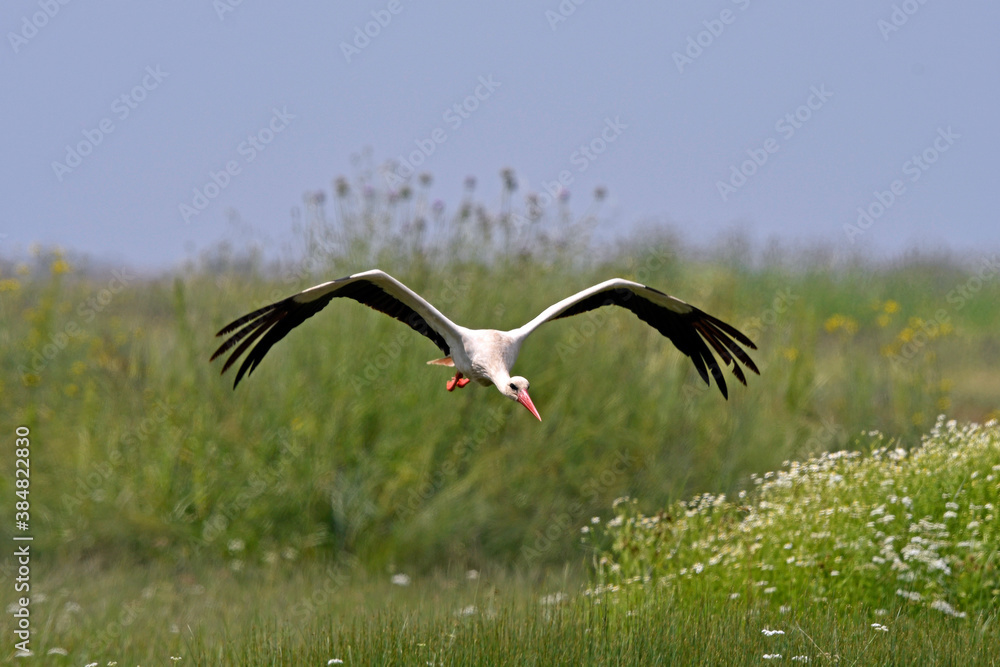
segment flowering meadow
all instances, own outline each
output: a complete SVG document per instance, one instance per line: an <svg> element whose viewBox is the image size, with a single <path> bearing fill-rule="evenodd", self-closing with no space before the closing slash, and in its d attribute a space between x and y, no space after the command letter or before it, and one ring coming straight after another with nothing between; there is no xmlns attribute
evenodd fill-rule
<svg viewBox="0 0 1000 667"><path fill-rule="evenodd" d="M762 661L989 664L998 619L997 526L1000 291L998 259L915 252L892 263L828 248L758 247L738 234L701 247L656 224L609 244L602 188L589 197L520 192L515 172L502 173L498 198L480 196L472 178L455 206L436 200L429 174L390 192L368 173L307 195L292 221L294 241L277 250L234 220L232 237L162 274L100 262L57 247L36 247L23 257L0 257L1 394L10 433L23 424L32 432L30 512L34 529L33 646L55 664L456 664L756 664ZM348 300L332 304L280 342L237 391L209 360L219 328L240 315L313 284L373 267L390 271L457 321L475 327L516 327L562 297L612 276L633 279L684 299L739 328L758 344L751 355L762 372L743 386L730 376L727 402L666 339L627 312L604 309L544 326L525 345L515 370L528 378L541 423L490 388L445 392L449 372L424 363L440 355L433 345L398 323ZM9 606L15 573L9 559L0 563L0 587ZM14 478L0 475L0 496L14 498ZM0 524L0 539L12 538L10 521Z"/></svg>
<svg viewBox="0 0 1000 667"><path fill-rule="evenodd" d="M907 450L877 433L866 435L867 450L825 453L804 462L789 462L778 472L752 476L753 488L728 501L724 495L705 494L648 516L637 512L635 502L624 497L615 502L616 515L606 523L583 528L588 543L608 545L597 558L598 584L585 594L614 601L618 596L634 601L634 591L653 597L672 590L714 599L718 605L744 598L767 604L785 614L801 614L803 607L822 605L841 610L859 609L871 615L873 622L923 609L975 623L994 622L1000 605L1000 524L996 518L1000 495L1000 424L962 425L941 419L917 447Z"/></svg>

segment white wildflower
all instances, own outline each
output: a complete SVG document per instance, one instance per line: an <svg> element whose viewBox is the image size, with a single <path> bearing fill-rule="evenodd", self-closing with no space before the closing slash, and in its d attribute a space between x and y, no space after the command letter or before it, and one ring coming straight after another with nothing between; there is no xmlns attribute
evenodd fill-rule
<svg viewBox="0 0 1000 667"><path fill-rule="evenodd" d="M943 600L936 600L931 603L930 607L934 609L957 618L962 618L966 617L966 612L959 612L953 608L950 604Z"/></svg>

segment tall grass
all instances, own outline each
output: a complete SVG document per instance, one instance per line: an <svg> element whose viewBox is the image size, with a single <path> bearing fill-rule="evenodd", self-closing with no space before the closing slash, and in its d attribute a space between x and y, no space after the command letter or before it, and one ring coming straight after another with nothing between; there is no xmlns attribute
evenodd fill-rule
<svg viewBox="0 0 1000 667"><path fill-rule="evenodd" d="M599 253L586 240L602 224L598 200L578 219L561 203L515 205L509 179L499 211L480 204L471 188L453 214L430 200L430 183L384 193L363 175L359 182L339 182L331 199L313 194L297 227L300 244L275 264L254 247L219 246L171 275L111 274L80 269L81 260L44 248L31 261L3 267L2 397L13 422L29 424L42 446L34 450L32 509L47 528L37 539L38 550L71 556L126 552L152 559L212 558L239 564L354 554L375 568L406 562L420 569L448 561L479 567L486 562L532 565L578 559L577 527L622 495L639 498L648 512L696 492L733 493L749 485L749 474L848 445L861 430L878 429L908 448L942 411L964 419L987 419L997 407L1000 384L981 362L995 353L999 289L991 274L973 282L979 267L918 257L895 265L827 262L819 252L809 264L774 259L763 263L737 246L699 252L662 233L646 234ZM401 324L352 302L335 303L288 336L237 390L206 361L218 342L213 333L239 315L311 284L374 266L390 271L464 325L505 328L519 325L559 298L612 275L635 279L679 296L746 331L761 348L753 355L763 373L743 388L730 377L729 402L700 381L690 362L657 333L626 312L607 309L545 326L526 344L516 369L531 380L541 425L488 388L444 392L447 372L424 365L438 350Z"/></svg>
<svg viewBox="0 0 1000 667"><path fill-rule="evenodd" d="M887 614L889 609L924 608L957 618L974 617L979 623L996 624L1000 602L1000 522L996 517L1000 494L1000 428L995 421L983 426L958 424L940 420L919 446L908 452L875 433L866 438L865 451L842 451L787 464L784 470L753 478L757 488L734 501L708 493L648 516L636 513L634 501L616 500L617 515L606 524L583 528L592 544L608 544L596 563L601 583L590 592L595 595L628 595L630 587L658 596L658 587L682 597L695 593L722 603L745 596L784 610L819 603L844 610L859 606Z"/></svg>
<svg viewBox="0 0 1000 667"><path fill-rule="evenodd" d="M276 262L252 242L220 245L166 276L100 269L58 249L39 249L25 262L0 260L0 396L11 424L31 428L32 648L56 664L252 664L747 664L770 660L879 664L997 664L997 426L973 427L933 421L941 413L983 422L998 416L996 265L914 256L894 264L835 259L828 248L793 262L773 248L758 257L739 238L706 252L663 232L646 233L601 252L588 239L601 231L600 192L583 216L574 217L563 199L546 209L538 196L516 204L516 175L507 172L498 208L479 203L472 183L453 213L430 197L430 178L389 193L363 173L356 182L337 180L332 198L313 192L295 226L299 243ZM219 341L212 334L237 316L312 284L374 266L392 272L460 323L484 327L515 327L565 295L614 275L634 279L672 293L737 326L757 341L760 374L743 387L731 379L727 403L666 340L627 313L604 310L544 326L525 347L516 371L530 378L541 424L488 388L443 391L449 372L423 364L439 351L407 328L352 302L336 303L284 339L236 392L207 360ZM11 559L0 560L0 586L12 591ZM2 475L0 496L14 498L13 477Z"/></svg>
<svg viewBox="0 0 1000 667"><path fill-rule="evenodd" d="M107 568L89 560L41 570L31 613L38 629L32 645L37 657L52 665L117 664L321 665L340 659L346 665L439 665L720 664L729 665L759 664L768 656L783 663L893 664L996 665L997 624L994 616L957 618L897 600L885 613L861 605L847 606L803 601L785 612L767 600L745 596L722 602L707 593L658 590L653 594L582 595L579 572L441 571L433 575L416 575L405 586L392 584L388 576L373 576L350 567L342 568L310 563L293 567L286 561L251 565L239 571L196 563L180 567L157 562Z"/></svg>

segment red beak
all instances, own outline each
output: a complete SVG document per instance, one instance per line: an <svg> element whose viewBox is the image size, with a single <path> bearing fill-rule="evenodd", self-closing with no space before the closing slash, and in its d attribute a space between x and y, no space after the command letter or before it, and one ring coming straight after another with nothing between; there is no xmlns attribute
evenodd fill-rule
<svg viewBox="0 0 1000 667"><path fill-rule="evenodd" d="M527 391L522 389L517 394L516 400L526 408L540 421L542 421Z"/></svg>

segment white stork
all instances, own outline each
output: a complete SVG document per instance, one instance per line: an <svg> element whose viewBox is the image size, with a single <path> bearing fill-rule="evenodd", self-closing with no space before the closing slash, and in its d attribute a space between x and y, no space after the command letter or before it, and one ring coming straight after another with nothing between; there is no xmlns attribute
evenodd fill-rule
<svg viewBox="0 0 1000 667"><path fill-rule="evenodd" d="M737 329L676 298L636 282L615 278L590 287L558 302L521 327L508 331L466 328L455 324L429 303L396 279L381 270L371 270L320 284L243 316L220 330L216 336L229 336L212 356L212 360L235 348L221 369L223 374L250 348L235 377L234 390L245 374L252 373L271 347L304 321L321 310L334 298L343 297L352 299L401 321L436 344L446 356L427 363L455 367L457 372L446 386L448 391L465 386L471 379L484 386L492 384L505 396L520 403L537 418L541 419L528 393L529 381L523 377L510 375L524 340L543 323L593 310L606 305L617 305L628 309L669 339L682 352L690 357L702 378L708 385L710 369L723 396L728 399L726 382L709 345L718 354L740 382L746 385L746 378L737 360L759 375L754 362L738 344L756 350L755 344Z"/></svg>

